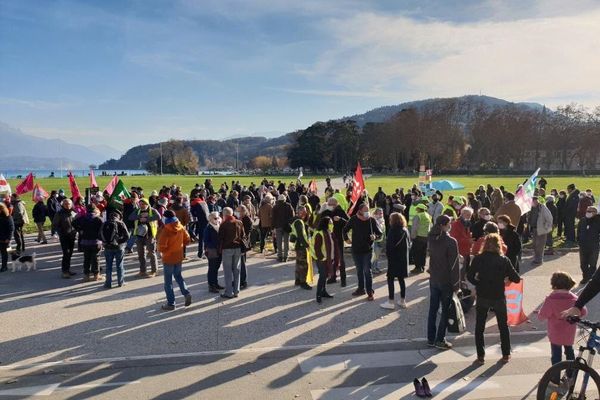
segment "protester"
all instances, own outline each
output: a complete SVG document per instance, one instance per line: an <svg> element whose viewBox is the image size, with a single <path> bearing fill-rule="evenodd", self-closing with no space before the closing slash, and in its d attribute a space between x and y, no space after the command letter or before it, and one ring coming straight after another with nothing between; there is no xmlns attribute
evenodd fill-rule
<svg viewBox="0 0 600 400"><path fill-rule="evenodd" d="M72 226L79 232L80 244L84 256L83 265L83 282L89 282L90 280L97 281L103 279L99 273L98 254L101 249L102 242L101 237L101 233L102 221L97 207L93 204L89 204L86 208L86 214L83 216L78 215L73 221ZM90 279L90 273L94 275Z"/></svg>
<svg viewBox="0 0 600 400"><path fill-rule="evenodd" d="M29 224L29 220L26 209L24 204L16 193L13 193L11 197L12 212L12 216L14 224L14 238L16 245L15 253L22 254L25 250L25 241L23 229L25 225Z"/></svg>
<svg viewBox="0 0 600 400"><path fill-rule="evenodd" d="M512 223L508 215L500 215L497 217L498 223L498 227L502 240L506 246L506 252L504 253L511 263L516 271L520 272L520 265L519 258L522 248L520 237L516 231L516 227Z"/></svg>
<svg viewBox="0 0 600 400"><path fill-rule="evenodd" d="M503 205L504 201L504 197L501 190L498 188L494 188L491 198L490 210L493 215L496 215L501 206Z"/></svg>
<svg viewBox="0 0 600 400"><path fill-rule="evenodd" d="M174 202L170 209L174 212L176 217L178 221L186 230L191 221L191 215L189 209L185 207L184 202L185 198L180 196L175 198ZM184 245L183 253L186 258L186 248Z"/></svg>
<svg viewBox="0 0 600 400"><path fill-rule="evenodd" d="M225 284L224 293L220 296L226 299L230 299L238 296L240 289L240 267L241 249L243 242L244 230L242 222L235 219L233 215L233 210L226 206L223 210L223 221L220 225L218 233L218 237L221 251L223 267L225 278Z"/></svg>
<svg viewBox="0 0 600 400"><path fill-rule="evenodd" d="M467 272L467 278L476 288L477 295L475 339L477 351L477 361L482 364L485 362L484 333L488 313L490 309L494 310L500 334L502 357L501 361L506 364L510 359L511 348L510 337L507 320L507 312L505 292L505 279L515 283L520 282L520 276L514 269L509 259L503 255L501 248L501 238L497 233L486 236L482 252L474 258Z"/></svg>
<svg viewBox="0 0 600 400"><path fill-rule="evenodd" d="M122 219L122 212L116 209L112 209L108 211L107 220L102 225L100 230L106 265L106 279L103 287L107 289L112 289L112 271L114 262L117 276L117 283L118 287L124 286L124 265L123 261L124 255L124 246L127 242L129 238L129 233L127 228Z"/></svg>
<svg viewBox="0 0 600 400"><path fill-rule="evenodd" d="M416 211L410 229L410 234L412 242L412 249L415 267L411 272L411 274L420 274L424 271L426 260L428 241L428 235L431 228L432 222L431 218L427 212L427 206L423 204L419 204L415 206Z"/></svg>
<svg viewBox="0 0 600 400"><path fill-rule="evenodd" d="M320 218L328 217L332 220L334 225L332 235L335 247L334 251L333 272L327 283L330 284L336 283L336 275L339 270L340 282L341 287L346 287L346 266L344 256L344 241L343 230L349 219L349 217L342 207L340 206L339 201L336 197L330 197L324 207L320 214Z"/></svg>
<svg viewBox="0 0 600 400"><path fill-rule="evenodd" d="M575 282L569 274L561 271L557 271L552 276L550 281L552 290L551 294L547 296L543 304L538 313L538 317L540 321L547 321L547 328L548 336L551 346L551 358L552 366L562 361L563 348L567 360L574 360L575 356L573 346L576 334L577 326L568 322L561 316L561 312L571 308L576 304L578 297L570 291L574 287ZM559 384L560 377L556 376L551 379L555 384ZM581 311L581 317L587 315L587 310L584 306Z"/></svg>
<svg viewBox="0 0 600 400"><path fill-rule="evenodd" d="M562 238L565 226L566 199L566 192L561 190L558 194L557 209L557 238Z"/></svg>
<svg viewBox="0 0 600 400"><path fill-rule="evenodd" d="M406 308L406 287L405 280L408 276L409 252L411 246L410 235L407 226L405 217L401 213L395 212L390 215L390 225L386 240L386 253L388 261L387 275L388 293L388 301L379 305L385 309L391 310L395 309L394 299L395 297L394 281L398 279L400 286L400 299L397 304L402 308Z"/></svg>
<svg viewBox="0 0 600 400"><path fill-rule="evenodd" d="M532 207L529 214L528 222L531 234L533 238L533 243L534 255L532 265L541 265L543 262L544 252L544 248L546 244L546 238L553 228L553 220L551 212L548 209L545 204L539 202L537 196L533 196Z"/></svg>
<svg viewBox="0 0 600 400"><path fill-rule="evenodd" d="M43 199L39 199L34 206L32 210L32 216L37 228L38 234L35 242L42 244L47 244L47 241L44 230L44 225L48 215L47 208L46 204L44 203Z"/></svg>
<svg viewBox="0 0 600 400"><path fill-rule="evenodd" d="M515 197L513 193L507 192L504 198L505 201L494 214L496 217L500 215L508 215L515 226L517 226L522 216L522 212L521 208L517 205L515 201Z"/></svg>
<svg viewBox="0 0 600 400"><path fill-rule="evenodd" d="M73 221L77 215L72 209L73 205L71 200L65 198L61 204L61 208L55 215L53 222L53 227L58 234L62 252L61 271L62 269L62 278L67 279L77 274L71 270L71 260L74 248L75 240L77 232L72 225Z"/></svg>
<svg viewBox="0 0 600 400"><path fill-rule="evenodd" d="M567 188L568 195L564 211L564 229L566 241L566 244L574 245L576 241L575 232L575 220L577 216L578 209L579 203L579 191L574 184L570 184Z"/></svg>
<svg viewBox="0 0 600 400"><path fill-rule="evenodd" d="M221 219L218 212L213 212L208 215L208 223L203 234L204 252L208 260L208 267L207 280L210 293L217 293L225 288L218 284L218 273L222 260L220 249L221 248L218 234L221 222Z"/></svg>
<svg viewBox="0 0 600 400"><path fill-rule="evenodd" d="M143 198L139 200L139 207L129 215L129 220L134 222L133 233L135 237L139 263L139 271L138 276L143 277L153 277L157 275L156 239L158 228L158 222L160 217L157 211L150 207L147 199ZM151 270L150 274L147 273L147 256L150 261Z"/></svg>
<svg viewBox="0 0 600 400"><path fill-rule="evenodd" d="M382 255L383 250L385 246L386 229L383 211L381 208L376 208L373 216L376 223L378 227L382 234L379 238L374 241L373 246L373 250L372 261L371 259L373 273L378 274L383 273L379 265L379 261Z"/></svg>
<svg viewBox="0 0 600 400"><path fill-rule="evenodd" d="M461 278L464 277L464 273L468 269L471 257L471 247L474 242L471 233L471 218L473 214L473 209L469 207L466 207L461 210L460 218L453 222L451 226L450 236L457 240L459 249L459 253L462 257L463 269L461 269Z"/></svg>
<svg viewBox="0 0 600 400"><path fill-rule="evenodd" d="M545 197L546 202L546 206L550 212L552 216L553 223L552 225L552 229L548 232L546 240L546 254L550 255L554 255L554 245L553 247L554 242L553 231L557 227L558 219L558 210L556 205L554 196L550 195Z"/></svg>
<svg viewBox="0 0 600 400"><path fill-rule="evenodd" d="M161 231L158 246L161 256L163 264L164 282L164 288L167 299L167 303L161 306L161 310L170 311L175 310L175 297L173 289L173 277L177 283L185 300L184 306L187 307L191 305L192 301L191 295L182 276L182 262L184 258L184 247L190 243L190 237L185 227L181 224L173 211L167 210L164 215L165 223Z"/></svg>
<svg viewBox="0 0 600 400"><path fill-rule="evenodd" d="M247 288L247 268L246 264L247 258L247 253L250 249L250 241L249 237L252 229L252 221L248 215L247 209L242 203L237 209L234 213L235 217L240 221L241 221L244 229L244 234L243 234L241 251L240 264L240 289L244 289Z"/></svg>
<svg viewBox="0 0 600 400"><path fill-rule="evenodd" d="M319 276L317 284L316 297L317 303L321 303L323 298L333 298L333 296L326 291L327 277L333 269L332 264L334 257L334 243L331 232L332 220L328 217L321 217L314 233L310 247L311 256L315 261L318 270Z"/></svg>
<svg viewBox="0 0 600 400"><path fill-rule="evenodd" d="M277 247L277 260L280 262L287 262L289 249L289 242L290 224L294 216L294 211L289 203L287 203L285 195L281 194L278 197L276 202L272 209L271 218L276 237Z"/></svg>
<svg viewBox="0 0 600 400"><path fill-rule="evenodd" d="M0 272L3 272L7 270L8 256L8 252L7 250L10 245L11 238L13 237L14 231L14 223L8 209L4 203L0 202L0 249L1 263Z"/></svg>
<svg viewBox="0 0 600 400"><path fill-rule="evenodd" d="M443 209L444 207L440 201L442 196L441 192L437 191L431 196L431 201L428 206L428 212L431 218L431 221L435 221L441 214L442 216Z"/></svg>
<svg viewBox="0 0 600 400"><path fill-rule="evenodd" d="M373 242L382 235L374 219L370 217L368 202L363 202L356 214L350 218L348 222L343 229L343 236L345 241L352 246L352 255L356 266L356 270L358 281L358 288L351 294L354 296L359 296L367 294L367 301L374 301L374 291L372 285L371 260L373 248ZM352 231L352 241L347 234Z"/></svg>
<svg viewBox="0 0 600 400"><path fill-rule="evenodd" d="M139 197L136 192L132 192L130 198L123 201L123 219L128 229L130 234L130 238L126 245L125 252L131 255L133 247L136 242L137 238L134 231L135 226L135 222L132 216L136 214L139 209ZM168 206L168 200L167 203Z"/></svg>
<svg viewBox="0 0 600 400"><path fill-rule="evenodd" d="M587 210L585 216L579 221L578 230L578 236L580 266L583 278L580 283L584 285L590 280L596 271L598 260L600 244L600 217L596 208L590 205Z"/></svg>
<svg viewBox="0 0 600 400"><path fill-rule="evenodd" d="M458 291L460 282L458 245L456 240L449 235L451 227L451 218L443 214L436 221L428 236L429 240L428 244L430 255L429 269L430 275L430 303L427 329L428 345L443 350L452 349L452 344L445 339L448 320L448 312L453 292ZM441 315L439 323L436 329L437 315L441 305Z"/></svg>
<svg viewBox="0 0 600 400"><path fill-rule="evenodd" d="M313 288L306 282L307 278L308 267L307 250L310 246L308 234L308 228L307 224L308 218L308 212L305 206L299 206L297 210L297 216L292 223L290 237L294 244L296 256L295 267L295 286L299 286L303 289L310 290Z"/></svg>
<svg viewBox="0 0 600 400"><path fill-rule="evenodd" d="M478 217L476 221L472 224L471 229L471 234L474 241L478 240L480 238L484 235L483 229L486 223L490 221L492 217L489 209L485 207L481 207L478 211Z"/></svg>
<svg viewBox="0 0 600 400"><path fill-rule="evenodd" d="M51 229L50 235L54 238L56 238L56 232L52 223L55 215L60 209L61 205L58 199L58 194L56 190L52 190L46 204L47 208L47 215L50 221Z"/></svg>
<svg viewBox="0 0 600 400"><path fill-rule="evenodd" d="M263 253L265 249L265 243L266 239L271 232L272 228L272 220L273 198L270 194L266 194L263 198L258 213L259 218L260 234L260 253ZM273 245L275 246L275 241L273 241Z"/></svg>

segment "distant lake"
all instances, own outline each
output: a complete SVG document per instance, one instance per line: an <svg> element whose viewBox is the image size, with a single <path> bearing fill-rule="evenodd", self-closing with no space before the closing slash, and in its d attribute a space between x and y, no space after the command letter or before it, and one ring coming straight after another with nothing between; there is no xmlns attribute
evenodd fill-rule
<svg viewBox="0 0 600 400"><path fill-rule="evenodd" d="M29 170L19 169L11 169L1 170L0 168L0 173L4 175L6 179L20 176L24 177L31 172L38 178L46 178L50 177L52 172L54 172L54 177L58 178L62 177L66 177L69 171L67 170L62 170L38 169L40 170L33 169ZM121 175L126 174L127 176L136 175L147 175L149 171L143 170L94 170L95 175L96 177L107 176L113 176L114 174ZM89 169L74 169L70 171L77 177L87 177L89 173Z"/></svg>

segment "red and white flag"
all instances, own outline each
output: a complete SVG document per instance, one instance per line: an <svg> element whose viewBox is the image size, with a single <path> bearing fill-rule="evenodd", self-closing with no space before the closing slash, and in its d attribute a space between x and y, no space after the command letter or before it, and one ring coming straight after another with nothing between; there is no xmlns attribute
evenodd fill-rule
<svg viewBox="0 0 600 400"><path fill-rule="evenodd" d="M75 201L80 198L82 197L77 184L73 175L70 171L69 171L68 175L70 188L72 196L72 200Z"/></svg>
<svg viewBox="0 0 600 400"><path fill-rule="evenodd" d="M0 174L0 193L8 193L9 196L12 193L10 185L3 175L4 174Z"/></svg>
<svg viewBox="0 0 600 400"><path fill-rule="evenodd" d="M33 190L32 199L35 202L41 201L45 200L48 196L48 193L38 184L40 183L36 183Z"/></svg>
<svg viewBox="0 0 600 400"><path fill-rule="evenodd" d="M16 193L19 195L32 191L34 187L34 178L32 173L30 172L27 176L16 188Z"/></svg>
<svg viewBox="0 0 600 400"><path fill-rule="evenodd" d="M351 196L352 206L349 211L351 214L354 208L361 196L365 188L360 162L358 162L354 178L352 192Z"/></svg>
<svg viewBox="0 0 600 400"><path fill-rule="evenodd" d="M118 176L115 175L111 181L108 184L104 190L106 192L110 195L108 196L112 195L113 192L118 182L119 181Z"/></svg>
<svg viewBox="0 0 600 400"><path fill-rule="evenodd" d="M93 188L98 188L98 187L95 176L94 171L94 170L90 168L90 172L89 176L90 180L90 187Z"/></svg>

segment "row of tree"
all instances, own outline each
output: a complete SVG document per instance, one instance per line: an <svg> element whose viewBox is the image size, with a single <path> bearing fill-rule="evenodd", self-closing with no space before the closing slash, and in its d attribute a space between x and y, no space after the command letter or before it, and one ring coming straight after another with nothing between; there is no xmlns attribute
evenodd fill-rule
<svg viewBox="0 0 600 400"><path fill-rule="evenodd" d="M558 107L555 111L512 103L499 107L480 107L466 112L458 109L453 101L439 101L426 106L402 110L385 123L366 123L361 130L354 121L338 121L320 122L294 134L294 142L287 153L291 167L303 167L315 170L332 169L343 171L352 169L358 160L377 170L400 171L418 169L421 164L438 171L449 170L465 170L474 171L499 169L524 170L539 166L547 170L571 170L598 169L598 154L600 150L600 107L590 110L575 104Z"/></svg>

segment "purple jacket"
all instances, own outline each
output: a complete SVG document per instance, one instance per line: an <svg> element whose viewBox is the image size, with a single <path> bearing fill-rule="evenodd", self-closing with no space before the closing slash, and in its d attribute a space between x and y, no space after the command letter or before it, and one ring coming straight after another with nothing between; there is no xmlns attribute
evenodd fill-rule
<svg viewBox="0 0 600 400"><path fill-rule="evenodd" d="M571 292L554 290L551 294L547 296L539 312L538 317L540 321L548 320L548 336L551 343L557 345L572 346L574 342L576 333L577 325L569 323L560 317L560 313L574 306L577 296ZM583 308L582 313L582 317L587 314L587 309Z"/></svg>

